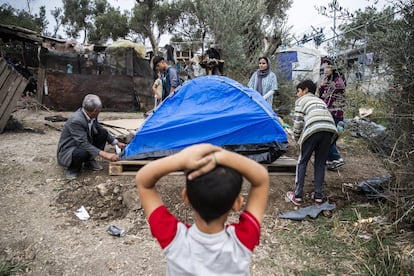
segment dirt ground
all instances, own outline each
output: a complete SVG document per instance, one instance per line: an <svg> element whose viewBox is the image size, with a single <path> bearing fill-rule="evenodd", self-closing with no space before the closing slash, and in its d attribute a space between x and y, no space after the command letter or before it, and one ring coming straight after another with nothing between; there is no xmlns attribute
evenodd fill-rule
<svg viewBox="0 0 414 276"><path fill-rule="evenodd" d="M161 249L150 234L136 195L134 176L109 176L108 171L108 162L100 160L105 170L98 172L84 171L76 181L65 181L63 169L56 164L56 148L60 133L59 129L63 123L51 123L44 120L46 116L60 115L67 118L70 114L24 108L12 113L15 119L28 129L24 131L7 131L1 134L0 153L0 223L2 234L0 238L0 261L25 264L24 271L17 274L32 275L164 275L165 263ZM286 192L294 187L294 176L290 175L271 176L271 187L269 204L263 226L261 245L254 251L251 269L253 275L281 275L295 262L297 257L286 251L278 234L285 225L296 222L278 218L279 213L293 210L293 205L285 201L284 196ZM343 186L347 183L356 183L386 173L381 164L368 150L345 144L340 141L339 148L347 164L337 172L326 172L326 196L340 208L357 200L364 200L363 196ZM180 201L179 192L183 186L183 177L179 175L171 175L161 180L160 188L168 207L184 220L191 220L191 211ZM142 114L132 113L108 113L102 112L99 120L113 120L125 118L142 118ZM125 235L121 237L113 237L106 232L109 225L115 225L125 230ZM73 213L82 206L86 208L91 218L85 221L78 219ZM310 192L312 173L310 169L306 181L305 191ZM46 122L55 127L45 126Z"/></svg>

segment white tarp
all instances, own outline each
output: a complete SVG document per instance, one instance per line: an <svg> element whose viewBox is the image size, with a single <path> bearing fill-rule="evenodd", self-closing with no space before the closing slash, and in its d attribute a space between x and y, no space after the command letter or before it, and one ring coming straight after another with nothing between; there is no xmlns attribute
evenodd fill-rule
<svg viewBox="0 0 414 276"><path fill-rule="evenodd" d="M291 47L289 48L279 48L276 52L276 58L278 65L278 73L285 76L288 80L292 80L296 82L307 78L311 79L315 82L319 81L320 74L321 58L321 53L316 49L301 47Z"/></svg>

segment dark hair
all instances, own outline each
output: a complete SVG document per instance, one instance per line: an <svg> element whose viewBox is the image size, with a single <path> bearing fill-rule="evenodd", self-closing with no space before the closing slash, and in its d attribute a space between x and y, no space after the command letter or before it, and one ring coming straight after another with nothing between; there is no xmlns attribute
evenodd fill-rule
<svg viewBox="0 0 414 276"><path fill-rule="evenodd" d="M208 223L218 218L230 210L241 190L243 179L240 173L228 167L217 165L217 167L211 171L192 180L187 180L186 182L187 194L189 201L194 209L203 219L207 223Z"/></svg>
<svg viewBox="0 0 414 276"><path fill-rule="evenodd" d="M163 60L165 59L161 56L154 56L152 61L153 63L153 67L154 71L156 67L157 67L158 63L162 61Z"/></svg>
<svg viewBox="0 0 414 276"><path fill-rule="evenodd" d="M308 79L303 81L298 84L297 83L296 89L300 89L304 90L306 87L310 93L315 94L316 90L316 84L311 80Z"/></svg>
<svg viewBox="0 0 414 276"><path fill-rule="evenodd" d="M262 56L258 58L259 63L261 59L267 60L266 61L267 64L270 68L270 62L269 58L265 56Z"/></svg>
<svg viewBox="0 0 414 276"><path fill-rule="evenodd" d="M333 73L329 76L329 80L332 81L336 78L341 78L345 83L345 80L340 72L340 71L337 67L332 65L333 64L329 64L325 67L328 68L330 68L332 72Z"/></svg>

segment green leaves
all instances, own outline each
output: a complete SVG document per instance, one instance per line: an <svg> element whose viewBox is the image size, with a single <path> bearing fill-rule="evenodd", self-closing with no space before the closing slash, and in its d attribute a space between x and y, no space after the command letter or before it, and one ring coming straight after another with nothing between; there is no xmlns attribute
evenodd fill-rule
<svg viewBox="0 0 414 276"><path fill-rule="evenodd" d="M13 25L25 28L41 33L45 30L48 23L45 17L45 7L41 6L39 10L39 15L35 14L33 15L24 10L16 10L11 6L7 4L0 5L0 23L7 25Z"/></svg>

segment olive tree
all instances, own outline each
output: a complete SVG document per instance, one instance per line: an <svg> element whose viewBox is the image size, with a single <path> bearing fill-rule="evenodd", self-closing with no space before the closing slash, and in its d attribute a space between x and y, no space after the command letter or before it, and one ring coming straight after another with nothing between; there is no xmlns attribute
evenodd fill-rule
<svg viewBox="0 0 414 276"><path fill-rule="evenodd" d="M144 38L148 38L152 47L154 54L157 55L161 35L171 32L181 13L178 3L175 1L149 0L137 0L132 12L130 23L130 29Z"/></svg>
<svg viewBox="0 0 414 276"><path fill-rule="evenodd" d="M213 1L215 0L184 0L182 8L183 12L181 18L180 25L176 25L175 32L187 35L193 39L197 39L202 40L203 44L209 41L221 50L222 56L225 61L226 71L231 72L236 79L242 80L246 74L255 66L259 55L271 55L281 43L282 39L282 25L286 17L285 11L292 3L288 0L261 0L257 1L239 0ZM264 48L264 39L268 40L270 47Z"/></svg>
<svg viewBox="0 0 414 276"><path fill-rule="evenodd" d="M109 4L107 0L62 0L63 4L63 13L62 22L65 27L66 34L71 37L78 38L83 31L83 42L89 41L88 42L104 44L110 38L114 40L118 38L123 38L127 36L129 32L128 21L129 14L125 12L123 13Z"/></svg>
<svg viewBox="0 0 414 276"><path fill-rule="evenodd" d="M129 15L127 12L121 13L120 8L115 8L108 4L107 0L100 0L95 2L95 7L93 11L94 23L95 24L91 25L88 37L90 42L98 44L104 44L108 39L112 39L114 41L120 38L124 38L130 33L129 26Z"/></svg>
<svg viewBox="0 0 414 276"><path fill-rule="evenodd" d="M83 32L84 42L85 42L87 38L88 30L91 24L92 10L91 0L62 0L64 11L63 23L65 26L65 31L67 35L74 38L78 38L81 31Z"/></svg>
<svg viewBox="0 0 414 276"><path fill-rule="evenodd" d="M394 195L389 202L395 205L394 219L398 222L407 221L412 224L414 217L414 208L412 183L414 168L414 60L414 34L413 30L414 22L414 0L398 0L391 6L382 11L378 11L372 8L357 12L355 18L350 24L340 27L346 34L341 43L352 45L364 43L369 50L377 56L376 61L384 65L386 73L391 76L390 85L387 91L383 92L383 100L387 109L385 109L387 133L380 141L371 141L371 143L376 142L375 148L381 156L389 169L395 177L390 186L390 191L395 191Z"/></svg>
<svg viewBox="0 0 414 276"><path fill-rule="evenodd" d="M40 33L44 33L48 24L46 17L46 10L44 5L39 8L39 13L34 15L27 11L23 10L14 9L11 5L7 4L2 4L0 7L0 23L7 25L13 25L29 29Z"/></svg>

